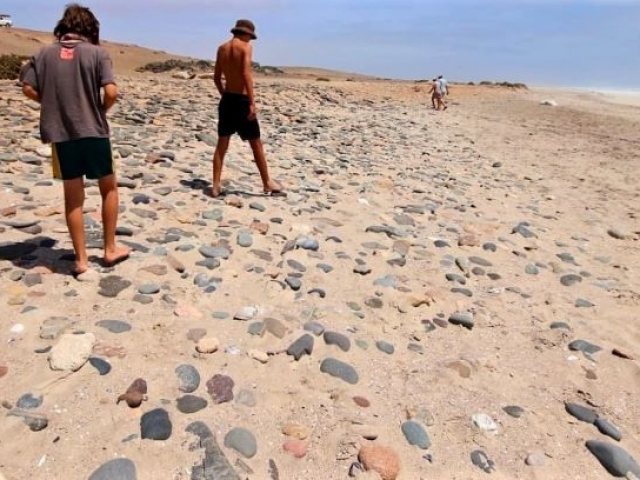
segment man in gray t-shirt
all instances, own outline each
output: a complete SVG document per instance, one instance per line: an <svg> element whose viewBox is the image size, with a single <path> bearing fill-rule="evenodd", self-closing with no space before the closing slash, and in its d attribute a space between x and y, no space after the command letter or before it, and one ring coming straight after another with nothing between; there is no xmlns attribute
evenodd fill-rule
<svg viewBox="0 0 640 480"><path fill-rule="evenodd" d="M115 234L119 205L116 174L115 176L106 113L115 104L118 93L109 54L99 46L99 22L89 9L76 4L68 6L54 30L56 42L43 48L27 62L21 73L24 95L41 104L40 117L40 130L42 143L52 143L52 160L54 176L63 180L66 218L76 257L74 273L80 275L88 270L88 258L86 250L83 213L84 197L84 177L98 179L102 200L102 216L104 232L104 263L111 265L127 258L130 249L115 244ZM104 101L100 96L104 89Z"/></svg>

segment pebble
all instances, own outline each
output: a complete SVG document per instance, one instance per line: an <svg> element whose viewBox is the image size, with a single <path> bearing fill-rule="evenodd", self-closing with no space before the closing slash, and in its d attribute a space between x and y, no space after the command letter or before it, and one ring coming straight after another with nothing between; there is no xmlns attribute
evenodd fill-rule
<svg viewBox="0 0 640 480"><path fill-rule="evenodd" d="M125 393L119 396L116 403L119 404L121 401L125 401L130 408L137 408L141 405L143 401L147 399L147 384L145 380L141 378L137 378L127 389Z"/></svg>
<svg viewBox="0 0 640 480"><path fill-rule="evenodd" d="M153 284L144 284L139 287L138 290L139 293L145 295L152 295L156 294L160 292L161 288L159 285Z"/></svg>
<svg viewBox="0 0 640 480"><path fill-rule="evenodd" d="M565 286L569 287L582 282L582 278L580 275L572 274L568 274L561 277L560 282L563 286Z"/></svg>
<svg viewBox="0 0 640 480"><path fill-rule="evenodd" d="M49 354L48 360L51 369L55 371L69 371L74 372L80 369L86 363L90 356L95 342L95 336L91 333L85 333L83 334L64 334L59 338L58 342L52 349Z"/></svg>
<svg viewBox="0 0 640 480"><path fill-rule="evenodd" d="M472 416L472 420L475 426L482 430L490 432L495 432L499 429L497 425L492 418L485 414L477 414Z"/></svg>
<svg viewBox="0 0 640 480"><path fill-rule="evenodd" d="M287 348L287 355L293 356L296 361L300 360L303 355L311 355L314 345L314 338L309 334L305 334L299 338Z"/></svg>
<svg viewBox="0 0 640 480"><path fill-rule="evenodd" d="M249 306L248 307L244 307L237 312L234 316L234 320L247 321L254 319L258 312L258 307Z"/></svg>
<svg viewBox="0 0 640 480"><path fill-rule="evenodd" d="M256 406L257 402L255 396L250 390L243 389L238 392L235 399L235 402L241 405L252 408Z"/></svg>
<svg viewBox="0 0 640 480"><path fill-rule="evenodd" d="M291 454L295 458L302 458L306 455L307 451L307 445L305 441L293 439L288 441L284 442L283 446L283 450Z"/></svg>
<svg viewBox="0 0 640 480"><path fill-rule="evenodd" d="M133 284L129 281L124 279L118 276L111 275L101 279L99 283L100 290L97 292L101 295L108 298L113 298L117 297L119 293L128 288Z"/></svg>
<svg viewBox="0 0 640 480"><path fill-rule="evenodd" d="M253 458L257 452L257 443L253 434L247 429L236 427L227 433L224 439L224 445L228 448L235 450L246 458Z"/></svg>
<svg viewBox="0 0 640 480"><path fill-rule="evenodd" d="M604 418L599 417L595 420L594 424L602 434L606 435L617 441L622 441L622 435L617 427Z"/></svg>
<svg viewBox="0 0 640 480"><path fill-rule="evenodd" d="M376 342L376 346L380 351L389 355L393 354L395 350L394 346L388 342L380 340Z"/></svg>
<svg viewBox="0 0 640 480"><path fill-rule="evenodd" d="M410 445L416 446L422 449L429 449L431 446L431 441L428 434L422 425L412 419L403 423L401 429L406 439Z"/></svg>
<svg viewBox="0 0 640 480"><path fill-rule="evenodd" d="M588 440L586 444L587 449L598 459L603 467L612 475L616 477L624 477L631 473L640 479L640 466L637 462L628 452L617 445L595 440Z"/></svg>
<svg viewBox="0 0 640 480"><path fill-rule="evenodd" d="M319 323L315 322L308 322L304 324L303 329L317 336L319 336L323 334L325 330L324 326Z"/></svg>
<svg viewBox="0 0 640 480"><path fill-rule="evenodd" d="M242 232L238 234L237 239L237 243L240 247L247 248L251 247L253 244L253 238L251 234L246 232Z"/></svg>
<svg viewBox="0 0 640 480"><path fill-rule="evenodd" d="M587 341L583 340L575 340L568 345L568 348L572 351L580 351L586 354L594 354L602 350L602 348Z"/></svg>
<svg viewBox="0 0 640 480"><path fill-rule="evenodd" d="M525 412L523 408L518 406L507 406L502 409L510 416L516 418L520 418Z"/></svg>
<svg viewBox="0 0 640 480"><path fill-rule="evenodd" d="M208 403L206 399L197 396L191 395L186 395L177 399L176 404L179 411L184 414L192 414L202 410L207 407Z"/></svg>
<svg viewBox="0 0 640 480"><path fill-rule="evenodd" d="M542 452L535 452L530 454L526 457L525 462L528 466L541 467L545 466L546 462L546 455Z"/></svg>
<svg viewBox="0 0 640 480"><path fill-rule="evenodd" d="M145 413L140 419L141 435L141 439L160 440L167 440L171 437L172 431L172 424L168 413L165 409L158 408Z"/></svg>
<svg viewBox="0 0 640 480"><path fill-rule="evenodd" d="M102 465L89 476L88 480L137 480L137 476L135 464L131 460L124 458L119 458L107 462Z"/></svg>
<svg viewBox="0 0 640 480"><path fill-rule="evenodd" d="M296 424L286 424L282 429L283 434L290 437L294 437L299 440L305 440L310 436L311 432L309 428L304 425Z"/></svg>
<svg viewBox="0 0 640 480"><path fill-rule="evenodd" d="M179 384L178 388L181 392L186 393L191 393L195 392L198 388L201 380L200 375L198 371L194 366L190 365L179 365L175 370L176 376L177 374Z"/></svg>
<svg viewBox="0 0 640 480"><path fill-rule="evenodd" d="M197 343L196 347L196 351L203 354L210 354L214 353L219 350L220 344L219 340L213 337L206 337L200 339Z"/></svg>
<svg viewBox="0 0 640 480"><path fill-rule="evenodd" d="M464 327L470 330L474 328L474 322L473 313L469 312L456 312L449 317L449 322L454 325L459 325Z"/></svg>
<svg viewBox="0 0 640 480"><path fill-rule="evenodd" d="M111 364L105 360L95 357L91 357L88 361L98 372L100 376L104 376L110 373L112 368Z"/></svg>
<svg viewBox="0 0 640 480"><path fill-rule="evenodd" d="M586 407L573 403L568 402L564 404L567 412L574 417L579 420L590 424L594 424L598 417L596 412Z"/></svg>
<svg viewBox="0 0 640 480"><path fill-rule="evenodd" d="M233 392L233 388L235 384L232 378L224 375L216 374L206 383L207 391L213 400L215 404L220 404L232 401L234 397Z"/></svg>
<svg viewBox="0 0 640 480"><path fill-rule="evenodd" d="M43 396L37 396L37 397L32 394L28 393L20 397L16 403L16 407L21 409L28 410L37 409L42 405L43 401Z"/></svg>
<svg viewBox="0 0 640 480"><path fill-rule="evenodd" d="M337 332L326 331L323 336L324 340L327 345L334 345L339 347L342 351L347 352L351 349L351 342L349 338L345 335Z"/></svg>
<svg viewBox="0 0 640 480"><path fill-rule="evenodd" d="M381 480L396 480L400 472L400 460L398 455L392 448L379 445L365 445L359 450L358 457L359 461L367 471L373 471L378 473Z"/></svg>
<svg viewBox="0 0 640 480"><path fill-rule="evenodd" d="M471 453L471 460L474 465L482 470L486 473L492 473L495 469L495 465L494 461L490 459L484 451L480 450L476 450Z"/></svg>
<svg viewBox="0 0 640 480"><path fill-rule="evenodd" d="M96 326L103 328L107 330L112 333L117 334L125 333L131 331L132 328L130 324L126 322L118 320L103 320L96 322Z"/></svg>
<svg viewBox="0 0 640 480"><path fill-rule="evenodd" d="M322 361L320 368L320 371L342 380L350 384L357 384L359 380L358 375L354 367L349 364L333 358L327 358Z"/></svg>

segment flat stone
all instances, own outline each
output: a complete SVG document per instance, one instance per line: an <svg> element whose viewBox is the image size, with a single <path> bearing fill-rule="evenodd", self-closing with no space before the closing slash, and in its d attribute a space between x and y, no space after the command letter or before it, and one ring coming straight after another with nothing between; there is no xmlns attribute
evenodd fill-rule
<svg viewBox="0 0 640 480"><path fill-rule="evenodd" d="M302 285L302 283L300 279L292 276L287 276L285 279L285 283L294 291L299 291Z"/></svg>
<svg viewBox="0 0 640 480"><path fill-rule="evenodd" d="M104 376L110 373L112 368L111 364L105 360L95 357L93 357L88 360L89 364L95 368L98 372L100 376Z"/></svg>
<svg viewBox="0 0 640 480"><path fill-rule="evenodd" d="M586 441L586 447L600 462L603 467L612 475L616 477L625 477L630 473L640 478L640 465L628 452L617 445L595 440Z"/></svg>
<svg viewBox="0 0 640 480"><path fill-rule="evenodd" d="M566 402L565 405L565 409L568 413L574 417L579 420L590 424L594 424L598 417L596 412L586 407L574 403Z"/></svg>
<svg viewBox="0 0 640 480"><path fill-rule="evenodd" d="M215 437L209 428L203 422L193 422L186 428L186 432L190 433L198 437L198 439L193 446L193 449L204 449L204 459L199 459L197 464L192 467L191 480L241 480L241 477L236 473L218 444Z"/></svg>
<svg viewBox="0 0 640 480"><path fill-rule="evenodd" d="M359 377L354 367L347 363L333 358L327 358L322 361L320 368L320 371L342 380L350 384L357 384L359 380Z"/></svg>
<svg viewBox="0 0 640 480"><path fill-rule="evenodd" d="M381 340L380 340L376 342L376 346L380 351L389 355L393 354L395 350L394 346L388 342Z"/></svg>
<svg viewBox="0 0 640 480"><path fill-rule="evenodd" d="M304 330L312 333L317 336L319 336L323 334L325 330L324 326L317 322L308 322L304 324L303 328Z"/></svg>
<svg viewBox="0 0 640 480"><path fill-rule="evenodd" d="M495 469L495 462L489 458L485 452L481 450L476 450L471 453L471 460L474 465L486 473L492 473Z"/></svg>
<svg viewBox="0 0 640 480"><path fill-rule="evenodd" d="M280 339L284 338L287 334L289 330L285 324L281 321L273 318L266 318L262 323L261 334L263 337L266 332L272 333L271 334Z"/></svg>
<svg viewBox="0 0 640 480"><path fill-rule="evenodd" d="M219 350L220 344L219 340L213 337L206 337L200 339L197 343L195 348L198 353L206 354L210 354L214 353Z"/></svg>
<svg viewBox="0 0 640 480"><path fill-rule="evenodd" d="M44 340L55 340L63 333L65 333L73 327L77 323L70 319L63 317L52 317L45 320L41 326L39 337Z"/></svg>
<svg viewBox="0 0 640 480"><path fill-rule="evenodd" d="M174 370L178 378L179 385L178 387L181 392L187 393L191 393L197 390L200 384L201 379L198 370L194 366L190 365L180 365Z"/></svg>
<svg viewBox="0 0 640 480"><path fill-rule="evenodd" d="M132 284L130 281L126 280L121 277L113 275L111 275L101 279L99 283L100 290L97 292L101 295L108 298L114 298L125 289L129 288Z"/></svg>
<svg viewBox="0 0 640 480"><path fill-rule="evenodd" d="M17 408L25 410L31 410L39 408L43 402L43 396L34 396L31 392L20 397L17 402L16 405Z"/></svg>
<svg viewBox="0 0 640 480"><path fill-rule="evenodd" d="M366 471L372 471L377 473L381 480L396 480L400 472L400 460L398 455L392 448L380 445L364 445L360 450L358 454L358 460L364 467Z"/></svg>
<svg viewBox="0 0 640 480"><path fill-rule="evenodd" d="M516 418L520 418L525 412L523 408L518 406L507 406L502 409L510 416Z"/></svg>
<svg viewBox="0 0 640 480"><path fill-rule="evenodd" d="M490 432L495 432L499 429L497 425L492 418L485 414L477 414L472 416L472 420L474 424L477 427L482 430Z"/></svg>
<svg viewBox="0 0 640 480"><path fill-rule="evenodd" d="M224 439L224 445L228 448L235 450L246 458L253 458L257 452L257 443L253 433L246 429L237 427L227 433Z"/></svg>
<svg viewBox="0 0 640 480"><path fill-rule="evenodd" d="M206 399L197 396L191 395L186 395L181 397L176 400L177 408L181 413L186 414L192 414L202 410L207 407L208 403Z"/></svg>
<svg viewBox="0 0 640 480"><path fill-rule="evenodd" d="M80 369L86 363L92 352L93 347L95 343L95 336L91 333L85 333L83 334L63 334L51 351L48 358L50 368L55 371L70 371L74 372Z"/></svg>
<svg viewBox="0 0 640 480"><path fill-rule="evenodd" d="M311 355L314 345L314 337L309 334L304 334L288 347L287 352L288 355L293 356L296 361L300 360L303 355Z"/></svg>
<svg viewBox="0 0 640 480"><path fill-rule="evenodd" d="M244 321L248 321L253 319L258 313L258 307L248 306L244 307L237 312L236 313L233 318L236 320Z"/></svg>
<svg viewBox="0 0 640 480"><path fill-rule="evenodd" d="M429 449L431 446L431 441L428 434L422 425L415 421L410 420L403 423L401 429L405 437L410 445L416 446L422 449Z"/></svg>
<svg viewBox="0 0 640 480"><path fill-rule="evenodd" d="M345 335L337 332L325 331L323 336L324 340L327 345L333 345L337 346L342 350L346 352L350 350L351 346L351 342L349 338Z"/></svg>
<svg viewBox="0 0 640 480"><path fill-rule="evenodd" d="M152 295L156 294L160 292L161 288L159 285L155 284L144 284L139 287L138 290L139 293L145 295Z"/></svg>
<svg viewBox="0 0 640 480"><path fill-rule="evenodd" d="M563 286L565 286L569 287L582 282L582 278L580 275L572 274L568 274L561 277L560 282Z"/></svg>
<svg viewBox="0 0 640 480"><path fill-rule="evenodd" d="M459 325L464 327L470 330L474 328L474 320L472 312L456 312L449 317L449 322L454 325Z"/></svg>
<svg viewBox="0 0 640 480"><path fill-rule="evenodd" d="M159 408L145 413L141 418L140 422L142 439L159 440L168 440L172 433L172 424L167 411L163 409Z"/></svg>
<svg viewBox="0 0 640 480"><path fill-rule="evenodd" d="M610 437L617 441L622 441L622 435L618 428L604 418L598 417L594 423L596 427L601 433Z"/></svg>
<svg viewBox="0 0 640 480"><path fill-rule="evenodd" d="M235 384L232 378L221 374L216 374L206 383L207 391L213 400L215 404L221 404L227 402L232 401L234 397L233 392L233 388Z"/></svg>
<svg viewBox="0 0 640 480"><path fill-rule="evenodd" d="M253 238L251 234L246 232L242 232L238 234L237 239L237 243L240 247L247 248L251 247L253 244Z"/></svg>
<svg viewBox="0 0 640 480"><path fill-rule="evenodd" d="M528 455L525 460L526 465L534 467L543 467L546 463L546 455L542 452L535 452Z"/></svg>
<svg viewBox="0 0 640 480"><path fill-rule="evenodd" d="M236 403L244 406L252 408L256 406L257 402L255 396L251 391L246 389L242 389L237 393L235 400Z"/></svg>
<svg viewBox="0 0 640 480"><path fill-rule="evenodd" d="M137 476L135 464L131 460L124 458L119 458L107 462L102 465L89 476L88 480L137 480Z"/></svg>
<svg viewBox="0 0 640 480"><path fill-rule="evenodd" d="M96 326L103 328L114 334L119 334L131 331L132 328L130 324L126 322L118 320L103 320L96 322Z"/></svg>
<svg viewBox="0 0 640 480"><path fill-rule="evenodd" d="M602 350L602 348L598 346L584 340L575 340L568 345L568 348L573 351L580 351L587 354L594 354Z"/></svg>

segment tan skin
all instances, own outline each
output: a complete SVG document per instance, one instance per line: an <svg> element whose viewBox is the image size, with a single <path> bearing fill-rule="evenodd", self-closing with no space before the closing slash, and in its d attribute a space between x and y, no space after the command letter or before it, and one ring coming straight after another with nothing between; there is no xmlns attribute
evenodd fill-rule
<svg viewBox="0 0 640 480"><path fill-rule="evenodd" d="M226 92L247 95L250 100L250 107L249 120L255 119L257 112L255 101L252 62L252 55L251 36L243 34L236 34L233 38L220 46L217 51L214 75L214 82L220 95ZM259 171L265 193L278 192L282 191L282 187L270 178L261 139L249 140L254 159ZM224 158L229 146L230 136L225 137L219 137L213 161L213 184L211 192L213 197L217 197L222 193L221 176Z"/></svg>
<svg viewBox="0 0 640 480"><path fill-rule="evenodd" d="M65 213L67 224L74 248L76 259L73 273L80 275L89 269L86 249L83 212L83 208L85 196L84 187L84 179L80 177L75 179L63 181L63 186L65 201ZM119 200L116 176L112 174L99 179L98 183L102 199L102 213L104 244L104 255L103 260L106 265L112 265L127 258L131 252L129 248L115 244L115 235L119 206ZM116 84L108 84L103 87L104 91L103 107L106 112L116 103L118 96L118 90ZM22 90L27 97L39 103L41 99L38 91L26 83Z"/></svg>

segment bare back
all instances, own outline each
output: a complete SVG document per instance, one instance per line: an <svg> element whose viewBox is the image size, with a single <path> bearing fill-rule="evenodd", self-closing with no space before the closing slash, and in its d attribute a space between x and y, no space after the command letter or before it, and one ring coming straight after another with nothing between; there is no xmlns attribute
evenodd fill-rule
<svg viewBox="0 0 640 480"><path fill-rule="evenodd" d="M219 47L217 52L216 69L224 76L225 82L224 91L229 93L244 94L248 94L250 88L247 84L246 67L247 63L251 65L251 48L249 44L237 38L233 38Z"/></svg>

